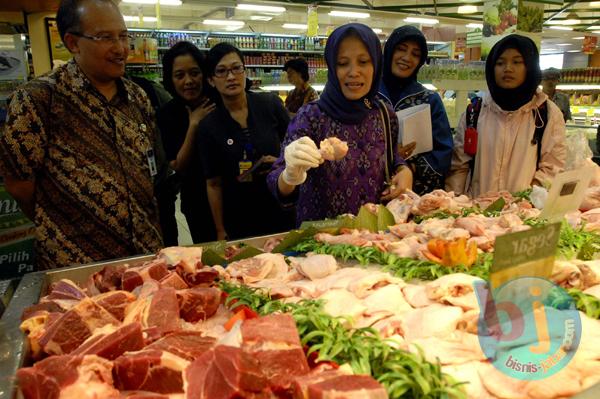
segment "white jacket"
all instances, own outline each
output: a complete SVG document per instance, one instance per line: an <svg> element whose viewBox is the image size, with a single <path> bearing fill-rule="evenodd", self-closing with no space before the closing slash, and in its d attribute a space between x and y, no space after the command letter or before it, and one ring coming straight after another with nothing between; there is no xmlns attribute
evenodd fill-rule
<svg viewBox="0 0 600 399"><path fill-rule="evenodd" d="M466 127L466 112L462 115L454 137L454 146L450 172L446 180L446 190L458 193L466 193L474 197L492 191L506 190L514 193L528 188L533 184L542 185L556 174L564 169L567 150L565 139L565 124L561 111L539 88L530 102L515 111L504 111L494 102L488 91L484 95L477 124L478 144L473 177L468 187L469 163L472 157L464 153L464 134ZM538 170L536 171L537 145L531 143L536 128L532 110L536 109L547 99L548 120L541 143L541 153Z"/></svg>

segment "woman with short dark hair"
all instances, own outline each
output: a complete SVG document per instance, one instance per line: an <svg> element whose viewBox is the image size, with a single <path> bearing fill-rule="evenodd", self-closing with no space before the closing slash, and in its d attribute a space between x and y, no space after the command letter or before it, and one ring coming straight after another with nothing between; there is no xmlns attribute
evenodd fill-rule
<svg viewBox="0 0 600 399"><path fill-rule="evenodd" d="M302 58L295 58L287 61L284 66L284 70L286 71L288 81L296 87L289 92L286 98L285 103L286 108L291 115L295 115L302 106L307 103L318 99L318 95L308 82L309 78L308 63Z"/></svg>
<svg viewBox="0 0 600 399"><path fill-rule="evenodd" d="M200 133L198 147L204 166L208 197L215 223L218 239L235 239L286 231L293 227L293 215L284 213L270 194L266 184L266 176L280 151L280 146L289 122L289 117L280 98L271 93L261 93L247 92L245 68L242 55L236 47L226 43L219 43L209 51L207 59L207 70L208 82L218 94L217 109L203 120L199 126Z"/></svg>
<svg viewBox="0 0 600 399"><path fill-rule="evenodd" d="M195 149L199 123L216 107L206 96L206 76L203 69L205 63L203 55L195 45L189 42L178 42L166 52L163 58L163 85L174 98L157 111L157 120L166 154L172 168L182 181L181 194L181 209L185 216L194 243L206 242L216 240L216 233L209 206L201 161ZM161 213L174 213L174 198L170 201L173 210L161 209ZM177 245L169 240L165 236L166 245Z"/></svg>

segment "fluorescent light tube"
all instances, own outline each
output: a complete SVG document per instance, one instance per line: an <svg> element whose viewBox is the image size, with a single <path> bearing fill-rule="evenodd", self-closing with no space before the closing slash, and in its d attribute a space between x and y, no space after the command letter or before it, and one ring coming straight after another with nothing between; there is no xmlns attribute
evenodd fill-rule
<svg viewBox="0 0 600 399"><path fill-rule="evenodd" d="M477 29L481 29L483 28L483 24L477 23L470 23L465 26L468 28Z"/></svg>
<svg viewBox="0 0 600 399"><path fill-rule="evenodd" d="M568 31L572 31L573 29L574 28L563 26L550 26L549 29L558 30Z"/></svg>
<svg viewBox="0 0 600 399"><path fill-rule="evenodd" d="M202 24L208 25L229 26L244 26L245 23L243 21L231 20L223 20L205 19Z"/></svg>
<svg viewBox="0 0 600 399"><path fill-rule="evenodd" d="M282 13L286 11L286 7L274 6L259 5L251 4L239 4L235 7L240 10L255 11L261 12Z"/></svg>
<svg viewBox="0 0 600 399"><path fill-rule="evenodd" d="M417 23L427 25L434 25L439 23L439 20L435 19L416 17L408 17L404 19L405 22L412 23Z"/></svg>
<svg viewBox="0 0 600 399"><path fill-rule="evenodd" d="M377 34L379 34L383 33L382 29L378 28L372 28L373 32Z"/></svg>
<svg viewBox="0 0 600 399"><path fill-rule="evenodd" d="M328 15L336 17L343 17L352 18L363 19L370 18L370 14L369 13L359 12L343 11L337 10L333 10L328 13Z"/></svg>
<svg viewBox="0 0 600 399"><path fill-rule="evenodd" d="M124 15L123 17L124 21L131 22L139 22L140 20L141 19L137 16L132 16ZM144 23L145 22L155 22L157 21L157 17L145 16L143 18Z"/></svg>
<svg viewBox="0 0 600 399"><path fill-rule="evenodd" d="M282 28L287 29L307 29L307 25L305 24L286 23L282 25Z"/></svg>
<svg viewBox="0 0 600 399"><path fill-rule="evenodd" d="M122 0L123 3L136 4L149 4L153 5L158 3L158 0ZM182 1L180 0L160 0L160 5L171 6L180 6L182 5Z"/></svg>
<svg viewBox="0 0 600 399"><path fill-rule="evenodd" d="M461 5L460 7L459 5L457 12L460 14L469 14L476 13L477 11L477 6L471 5Z"/></svg>
<svg viewBox="0 0 600 399"><path fill-rule="evenodd" d="M250 18L250 20L257 21L262 21L267 22L273 19L274 18L269 16L255 15L251 15Z"/></svg>

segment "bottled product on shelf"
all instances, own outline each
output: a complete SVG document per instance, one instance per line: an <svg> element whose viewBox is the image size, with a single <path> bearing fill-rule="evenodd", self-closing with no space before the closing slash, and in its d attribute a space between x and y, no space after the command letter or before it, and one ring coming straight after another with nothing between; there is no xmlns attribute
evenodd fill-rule
<svg viewBox="0 0 600 399"><path fill-rule="evenodd" d="M575 68L563 69L561 72L561 83L577 83L596 84L600 84L600 68Z"/></svg>
<svg viewBox="0 0 600 399"><path fill-rule="evenodd" d="M298 58L298 54L289 53L283 54L285 55L274 53L253 53L244 55L244 63L247 65L270 65L283 67L287 61L294 58ZM326 68L326 62L322 56L302 56L307 62L309 68Z"/></svg>
<svg viewBox="0 0 600 399"><path fill-rule="evenodd" d="M419 70L418 80L426 82L434 80L464 80L479 81L485 79L485 61L474 61L467 64L457 60L435 59L437 60L432 60L431 64L425 65Z"/></svg>

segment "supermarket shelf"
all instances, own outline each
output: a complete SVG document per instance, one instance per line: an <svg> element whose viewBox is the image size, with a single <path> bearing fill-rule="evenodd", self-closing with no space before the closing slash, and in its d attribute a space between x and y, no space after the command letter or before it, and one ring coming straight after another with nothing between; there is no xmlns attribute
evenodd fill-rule
<svg viewBox="0 0 600 399"><path fill-rule="evenodd" d="M251 48L253 49L247 48L238 48L242 53L247 52L262 52L285 53L296 53L319 54L324 54L324 50L304 50L282 49L274 49L262 48L258 49ZM159 46L157 50L168 50L171 46ZM209 51L211 48L199 48L199 50L204 51Z"/></svg>
<svg viewBox="0 0 600 399"><path fill-rule="evenodd" d="M573 83L571 84L559 84L555 87L560 90L600 90L600 84L591 84L585 83L579 84Z"/></svg>
<svg viewBox="0 0 600 399"><path fill-rule="evenodd" d="M280 65L258 64L248 64L244 66L247 68L283 68L284 66L285 65Z"/></svg>
<svg viewBox="0 0 600 399"><path fill-rule="evenodd" d="M293 85L278 84L274 84L272 85L265 85L258 87L261 89L267 91L289 91L295 88L294 87ZM325 84L320 83L322 84L311 84L311 85L315 90L321 92L324 88Z"/></svg>
<svg viewBox="0 0 600 399"><path fill-rule="evenodd" d="M430 83L437 89L453 90L457 91L462 90L472 91L485 90L487 89L487 85L486 81L482 80L434 80Z"/></svg>

